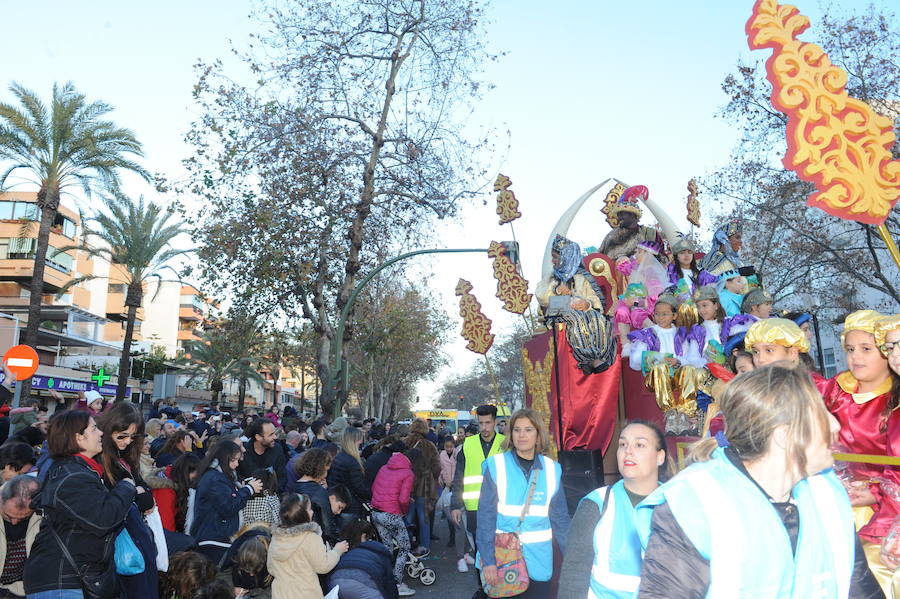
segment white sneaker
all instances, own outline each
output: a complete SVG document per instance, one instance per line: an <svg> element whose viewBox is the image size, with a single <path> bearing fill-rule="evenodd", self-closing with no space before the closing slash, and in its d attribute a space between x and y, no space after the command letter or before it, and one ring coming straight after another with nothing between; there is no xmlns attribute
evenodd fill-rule
<svg viewBox="0 0 900 599"><path fill-rule="evenodd" d="M405 597L414 595L416 591L410 588L404 583L400 583L397 587L398 593L400 597Z"/></svg>
<svg viewBox="0 0 900 599"><path fill-rule="evenodd" d="M457 563L457 568L458 572L465 573L469 571L466 559L464 558L460 558Z"/></svg>
<svg viewBox="0 0 900 599"><path fill-rule="evenodd" d="M470 565L474 565L475 563L475 559L468 553L466 553L464 557L466 563Z"/></svg>

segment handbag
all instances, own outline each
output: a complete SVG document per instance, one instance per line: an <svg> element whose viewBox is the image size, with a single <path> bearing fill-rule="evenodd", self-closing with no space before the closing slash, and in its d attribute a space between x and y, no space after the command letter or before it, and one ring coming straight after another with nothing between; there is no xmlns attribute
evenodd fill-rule
<svg viewBox="0 0 900 599"><path fill-rule="evenodd" d="M112 599L118 596L119 592L118 580L113 569L108 567L104 572L94 575L86 575L87 564L80 570L73 557L52 525L47 522L47 527L58 544L64 557L79 579L82 585L82 590L86 599Z"/></svg>
<svg viewBox="0 0 900 599"><path fill-rule="evenodd" d="M525 503L520 516L516 532L497 532L494 539L496 568L501 582L495 586L490 585L484 580L483 568L481 572L481 578L485 593L492 598L499 598L519 595L527 590L530 582L519 536L520 531L534 494L538 476L534 476L531 482Z"/></svg>
<svg viewBox="0 0 900 599"><path fill-rule="evenodd" d="M158 571L165 572L168 570L169 562L169 550L164 528L162 524L158 509L154 509L145 519L146 523L152 534L157 551L156 562L156 567Z"/></svg>
<svg viewBox="0 0 900 599"><path fill-rule="evenodd" d="M116 573L125 576L131 576L144 572L145 568L145 562L143 556L127 530L124 527L117 536L115 542L115 548L114 559L116 567Z"/></svg>

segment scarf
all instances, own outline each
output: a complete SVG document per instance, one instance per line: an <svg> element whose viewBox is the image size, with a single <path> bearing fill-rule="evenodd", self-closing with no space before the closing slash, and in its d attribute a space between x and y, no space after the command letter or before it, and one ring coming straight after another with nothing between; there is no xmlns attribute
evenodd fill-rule
<svg viewBox="0 0 900 599"><path fill-rule="evenodd" d="M94 459L80 453L75 456L82 460L89 468L97 473L100 478L103 478L104 474L104 470L102 465Z"/></svg>

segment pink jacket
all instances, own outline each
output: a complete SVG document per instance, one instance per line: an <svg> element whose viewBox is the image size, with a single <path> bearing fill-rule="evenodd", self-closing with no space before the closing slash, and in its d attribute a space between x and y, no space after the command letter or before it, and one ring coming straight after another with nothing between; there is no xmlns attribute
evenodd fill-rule
<svg viewBox="0 0 900 599"><path fill-rule="evenodd" d="M441 468L440 480L440 484L444 487L450 488L454 477L457 458L460 448L459 446L454 449L453 454L448 456L445 450L441 450L439 456Z"/></svg>
<svg viewBox="0 0 900 599"><path fill-rule="evenodd" d="M402 516L407 514L413 486L414 476L409 459L403 454L398 452L393 454L385 466L379 470L372 487L372 507L378 510Z"/></svg>

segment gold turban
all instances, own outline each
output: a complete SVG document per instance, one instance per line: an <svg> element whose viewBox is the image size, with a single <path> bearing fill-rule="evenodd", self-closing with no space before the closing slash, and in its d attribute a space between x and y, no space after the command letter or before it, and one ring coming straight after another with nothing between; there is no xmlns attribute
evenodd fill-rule
<svg viewBox="0 0 900 599"><path fill-rule="evenodd" d="M885 343L887 333L896 330L900 330L900 314L895 314L893 315L885 316L876 323L875 333L876 342L879 346Z"/></svg>
<svg viewBox="0 0 900 599"><path fill-rule="evenodd" d="M852 313L847 316L844 322L843 332L841 334L841 346L844 346L846 334L851 331L858 330L875 335L876 326L880 320L884 318L884 315L874 310L860 310Z"/></svg>
<svg viewBox="0 0 900 599"><path fill-rule="evenodd" d="M810 346L807 337L797 324L790 320L779 318L766 318L753 323L746 333L744 344L750 351L756 343L767 343L781 345L788 348L794 347L798 348L800 352L805 353L809 352Z"/></svg>

